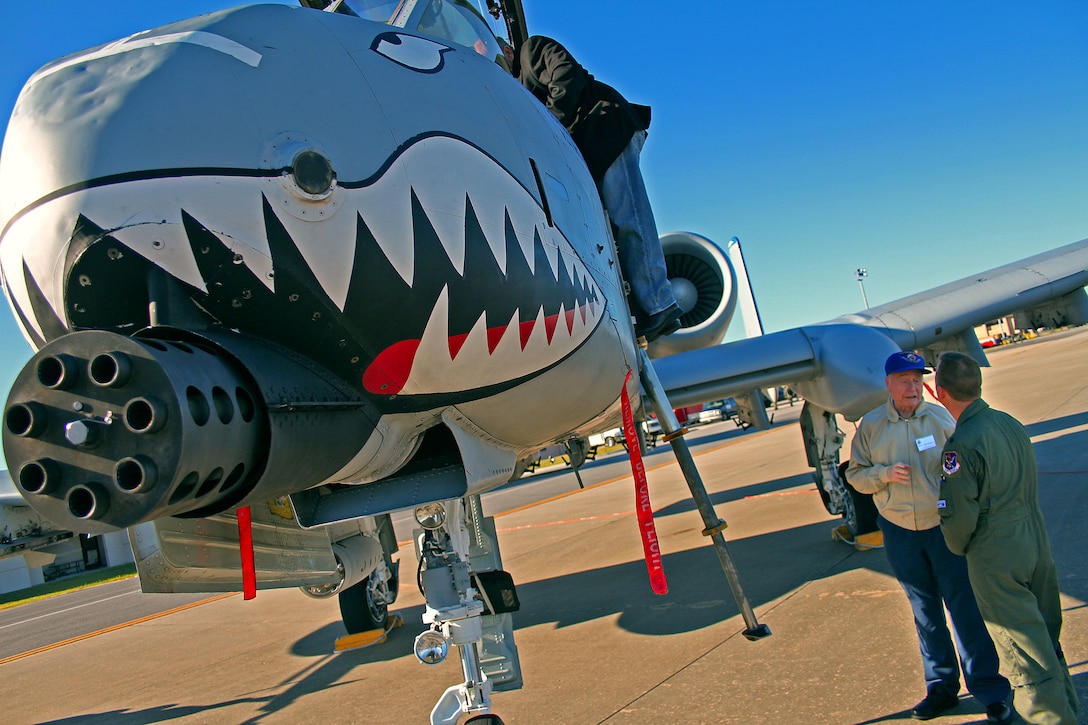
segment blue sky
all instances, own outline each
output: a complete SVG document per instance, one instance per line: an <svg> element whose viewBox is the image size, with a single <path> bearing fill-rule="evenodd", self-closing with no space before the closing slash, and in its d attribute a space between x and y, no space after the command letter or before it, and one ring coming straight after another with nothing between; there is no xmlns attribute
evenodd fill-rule
<svg viewBox="0 0 1088 725"><path fill-rule="evenodd" d="M1032 3L1007 0L753 0L688 3L647 3L628 0L524 0L529 31L559 38L594 75L655 111L642 165L661 231L691 230L722 242L739 236L765 325L770 332L826 319L864 307L854 269L866 266L868 302L875 305L1088 236L1088 2L1055 0ZM0 132L23 84L37 68L57 57L172 21L239 4L220 0L52 0L47 4L0 1ZM6 308L0 314L0 393L5 393L31 352Z"/></svg>

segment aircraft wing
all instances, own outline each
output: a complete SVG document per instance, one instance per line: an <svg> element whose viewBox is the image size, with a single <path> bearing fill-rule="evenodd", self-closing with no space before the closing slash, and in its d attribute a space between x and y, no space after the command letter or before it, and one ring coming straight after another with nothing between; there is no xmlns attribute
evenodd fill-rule
<svg viewBox="0 0 1088 725"><path fill-rule="evenodd" d="M1031 327L1051 327L1088 322L1088 239L1080 241L873 308L820 323L655 359L653 365L673 406L679 407L787 384L808 401L828 411L841 413L853 421L880 403L885 395L883 364L888 354L901 349L919 350L931 365L942 351L955 350L967 352L986 365L985 355L972 330L975 326L1008 314L1028 315Z"/></svg>

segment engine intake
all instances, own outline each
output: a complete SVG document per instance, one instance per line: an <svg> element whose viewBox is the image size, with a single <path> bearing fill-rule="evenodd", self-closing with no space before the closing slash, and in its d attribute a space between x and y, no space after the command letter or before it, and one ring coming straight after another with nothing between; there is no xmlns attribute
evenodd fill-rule
<svg viewBox="0 0 1088 725"><path fill-rule="evenodd" d="M675 296L684 312L680 319L681 329L671 335L659 338L649 345L649 353L652 359L717 345L724 339L737 304L737 280L732 266L724 251L710 239L690 232L672 232L660 236L669 279Z"/></svg>

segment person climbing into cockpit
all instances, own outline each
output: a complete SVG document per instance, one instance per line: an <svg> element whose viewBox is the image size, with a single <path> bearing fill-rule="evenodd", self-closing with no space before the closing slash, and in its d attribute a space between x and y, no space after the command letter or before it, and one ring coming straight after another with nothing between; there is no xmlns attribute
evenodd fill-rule
<svg viewBox="0 0 1088 725"><path fill-rule="evenodd" d="M679 330L682 311L672 291L655 221L639 165L639 159L650 121L650 107L630 103L618 91L590 75L559 42L544 36L531 36L516 53L502 38L500 43L510 71L550 110L570 133L588 166L614 229L622 272L631 287L630 301L636 320L636 333L650 341Z"/></svg>

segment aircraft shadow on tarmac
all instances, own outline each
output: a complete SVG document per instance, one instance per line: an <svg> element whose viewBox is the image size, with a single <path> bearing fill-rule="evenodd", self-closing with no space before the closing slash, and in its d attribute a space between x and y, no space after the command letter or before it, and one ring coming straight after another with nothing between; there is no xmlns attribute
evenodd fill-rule
<svg viewBox="0 0 1088 725"><path fill-rule="evenodd" d="M666 555L663 562L669 578L670 594L659 598L649 591L644 562L638 561L530 583L521 587L523 607L514 617L517 629L550 623L567 626L619 613L618 625L630 631L663 636L712 626L739 614L722 576L716 576L717 560L710 546ZM391 631L388 641L379 646L332 655L333 642L344 633L341 623L330 623L295 641L291 654L312 659L287 681L287 689L264 696L246 696L209 704L169 704L133 711L116 710L55 720L46 725L141 725L200 715L241 704L259 705L261 713L245 721L254 723L285 709L310 693L346 685L356 685L367 677L356 668L409 656L423 608L418 606L397 611L405 618L405 627ZM829 540L827 522L732 542L729 548L737 559L750 598L756 607L812 580L860 568L887 571L886 558L879 552L857 552ZM871 722L911 720L909 710L884 716ZM1078 690L1083 693L1088 686L1088 673L1073 677ZM775 569L775 577L757 577L751 573Z"/></svg>
<svg viewBox="0 0 1088 725"><path fill-rule="evenodd" d="M1030 436L1036 436L1048 433L1071 428L1081 425L1088 424L1088 412L1074 414L1041 421L1025 426ZM1043 456L1039 455L1037 450L1037 456L1042 462Z"/></svg>
<svg viewBox="0 0 1088 725"><path fill-rule="evenodd" d="M618 614L618 625L627 631L649 635L668 635L710 627L739 614L713 548L709 544L662 556L669 587L668 595L656 596L650 590L645 563L640 560L529 583L518 587L523 608L513 616L516 628L524 628L550 623L564 627ZM857 568L888 569L884 556L870 552L861 553L831 541L827 522L730 542L728 547L735 560L748 597L754 608L771 601L814 579ZM774 576L758 576L765 571L774 571Z"/></svg>
<svg viewBox="0 0 1088 725"><path fill-rule="evenodd" d="M1039 490L1040 504L1046 518L1053 554L1058 567L1062 592L1083 602L1088 601L1088 561L1083 554L1088 548L1088 529L1083 523L1088 517L1088 498L1085 494L1088 480L1084 473L1088 468L1088 430L1079 430L1038 442L1034 445L1039 471ZM1029 433L1035 435L1059 431L1088 423L1088 414L1079 414L1027 426Z"/></svg>
<svg viewBox="0 0 1088 725"><path fill-rule="evenodd" d="M242 698L231 701L210 705L186 705L172 704L132 711L116 710L99 713L80 715L43 722L39 725L145 725L213 713L216 709L249 702L261 702L272 698Z"/></svg>
<svg viewBox="0 0 1088 725"><path fill-rule="evenodd" d="M700 536L698 547L662 556L670 591L662 597L651 592L644 561L638 560L517 585L522 608L514 614L515 630L549 623L564 627L619 614L618 625L631 632L652 635L667 635L698 630L721 622L739 614L713 548ZM831 522L824 522L729 542L729 549L736 562L749 599L755 608L782 596L812 580L860 568L889 573L886 558L879 552L860 552L830 539ZM406 652L396 641L402 639L409 643L419 626L423 606L395 610L404 618L405 626L392 632L386 644L348 653L360 664L398 658ZM319 656L331 651L336 638L345 634L342 625L335 621L297 640L290 651L296 656ZM774 571L774 576L759 576L759 572Z"/></svg>
<svg viewBox="0 0 1088 725"><path fill-rule="evenodd" d="M774 493L797 487L809 486L814 496L817 492L812 473L804 473L791 476L709 494L710 500L715 507L747 498ZM654 511L655 517L659 518L672 515L689 512L697 510L694 501L689 497L675 503ZM830 529L826 523L820 525ZM727 529L726 538L729 538Z"/></svg>
<svg viewBox="0 0 1088 725"><path fill-rule="evenodd" d="M663 556L670 589L666 596L654 596L649 587L645 564L640 560L518 585L522 608L513 616L516 630L553 622L562 628L619 613L618 626L633 632L661 636L707 628L739 614L713 549L705 546ZM167 704L130 712L116 710L55 720L50 725L137 724L169 721L246 703L260 704L261 715L271 715L312 692L352 684L366 677L357 667L411 656L413 638L421 629L422 606L395 610L404 617L405 626L393 630L385 644L332 655L335 639L344 634L343 625L334 621L298 639L291 648L292 655L310 658L282 692L261 696L240 697L218 703L198 705ZM874 566L886 568L886 559L877 552L859 552L830 540L826 522L729 543L751 601L757 607L815 578L855 568ZM775 577L758 577L756 572L775 570Z"/></svg>
<svg viewBox="0 0 1088 725"><path fill-rule="evenodd" d="M330 623L297 640L291 650L292 655L309 658L297 672L280 683L270 683L265 695L250 695L208 704L167 704L133 711L117 710L79 715L47 722L40 725L143 725L202 715L214 715L215 711L238 705L259 705L259 714L241 722L256 723L296 703L308 694L356 684L365 676L352 674L358 667L377 662L411 656L413 640L421 627L413 627L406 623L420 623L423 606L397 611L405 617L406 625L391 632L387 642L373 647L333 654L335 640L345 634L342 623ZM278 693L279 686L290 685Z"/></svg>

